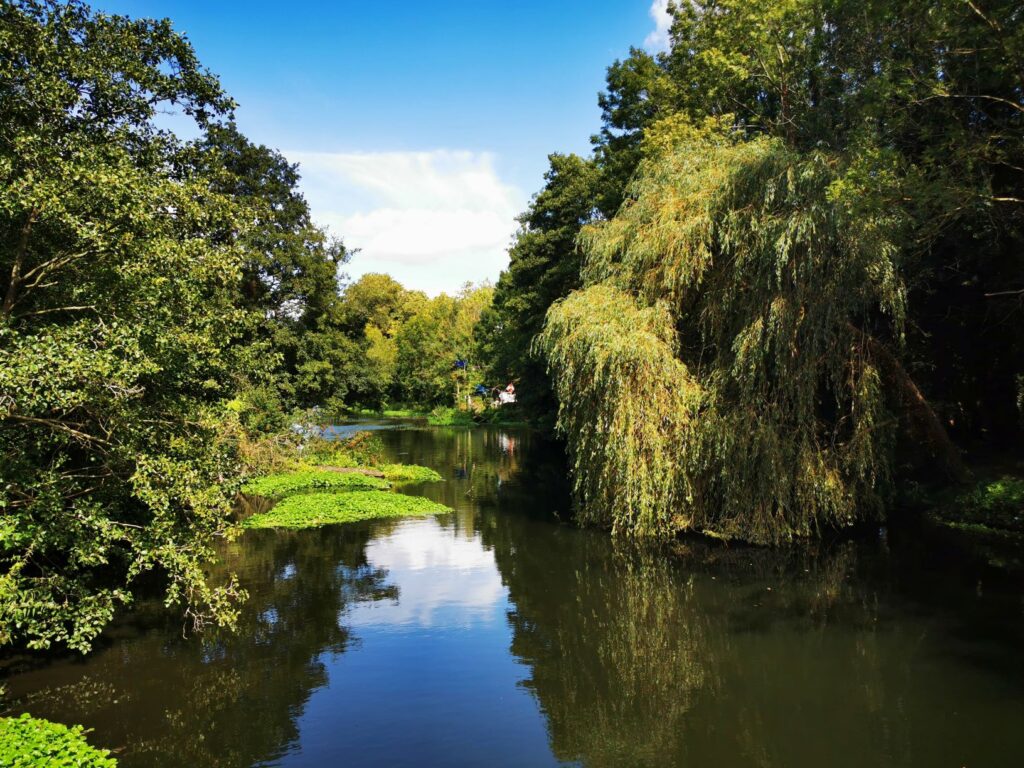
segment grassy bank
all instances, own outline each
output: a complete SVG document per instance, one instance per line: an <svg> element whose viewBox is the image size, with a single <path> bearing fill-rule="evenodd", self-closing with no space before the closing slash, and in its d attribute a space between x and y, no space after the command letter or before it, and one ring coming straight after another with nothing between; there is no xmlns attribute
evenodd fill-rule
<svg viewBox="0 0 1024 768"><path fill-rule="evenodd" d="M927 514L934 522L953 529L986 533L991 535L1016 536L1024 537L1024 477L1013 474L982 472L970 486L958 489L946 489L933 493L923 493L917 503L927 509Z"/></svg>
<svg viewBox="0 0 1024 768"><path fill-rule="evenodd" d="M348 409L336 415L342 419L360 418L383 419L426 419L430 413L429 410L422 409L401 407L402 408L379 409L381 410L361 408Z"/></svg>
<svg viewBox="0 0 1024 768"><path fill-rule="evenodd" d="M526 427L531 426L513 406L506 406L502 408L488 408L478 411L471 411L447 407L437 407L427 415L427 423L433 426L482 426L489 425L493 426Z"/></svg>
<svg viewBox="0 0 1024 768"><path fill-rule="evenodd" d="M513 427L525 427L532 426L513 405L500 408L484 407L470 410L444 406L438 406L431 409L399 408L378 410L362 409L352 409L336 415L340 420L364 418L371 419L399 419L422 420L431 426L466 426L497 425Z"/></svg>

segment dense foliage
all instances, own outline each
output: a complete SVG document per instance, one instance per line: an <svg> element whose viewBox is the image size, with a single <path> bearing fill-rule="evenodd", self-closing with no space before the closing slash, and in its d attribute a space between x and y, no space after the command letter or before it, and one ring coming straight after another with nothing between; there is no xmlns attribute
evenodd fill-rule
<svg viewBox="0 0 1024 768"><path fill-rule="evenodd" d="M224 495L218 484L232 461L221 430L221 401L232 392L241 360L233 345L249 322L233 298L245 259L243 243L249 217L244 202L224 193L193 161L195 151L152 123L159 107L173 104L203 129L229 114L231 102L168 23L94 15L78 3L19 2L0 9L0 289L4 295L0 319L0 645L21 640L40 648L57 641L84 650L118 605L130 599L124 583L154 570L168 578L167 601L185 606L196 621L231 621L234 582L211 588L200 567L226 525Z"/></svg>
<svg viewBox="0 0 1024 768"><path fill-rule="evenodd" d="M344 373L358 354L358 347L340 328L339 268L349 257L342 243L330 239L312 223L309 207L297 188L299 176L297 167L273 149L252 144L230 123L208 127L203 140L193 148L192 160L209 179L214 188L245 205L249 218L238 239L243 255L240 280L234 290L234 303L252 319L238 345L244 352L249 377L246 400L254 413L262 416L277 411L282 417L289 406L311 407L344 390Z"/></svg>
<svg viewBox="0 0 1024 768"><path fill-rule="evenodd" d="M68 727L24 714L17 718L0 718L0 765L9 768L116 768L117 761L109 755L109 750L97 749L89 745L82 726Z"/></svg>
<svg viewBox="0 0 1024 768"><path fill-rule="evenodd" d="M492 302L493 289L490 285L474 286L468 283L455 297L444 294L420 303L416 310L394 335L395 364L393 390L400 401L423 407L440 404L463 404L479 377L474 330L485 308ZM456 361L463 361L465 367L456 367Z"/></svg>
<svg viewBox="0 0 1024 768"><path fill-rule="evenodd" d="M474 358L473 328L492 295L488 286L430 299L381 275L369 275L346 287L339 271L350 255L312 223L308 205L298 190L299 170L276 151L250 142L233 123L233 103L170 23L99 14L80 3L22 0L0 8L0 457L0 643L47 647L56 642L84 651L141 578L166 585L167 602L181 607L196 625L233 622L240 591L233 579L211 585L202 573L218 539L231 535L228 506L240 464L273 462L274 448L260 435L287 431L294 409L374 407L408 399L422 406L452 404L469 390L473 368L454 365ZM198 138L186 142L158 125L160 111L191 118Z"/></svg>
<svg viewBox="0 0 1024 768"><path fill-rule="evenodd" d="M574 455L588 457L576 474L587 517L636 533L667 533L685 527L764 541L792 533L807 534L826 524L847 524L874 502L875 483L885 467L886 433L879 368L849 319L876 313L899 320L903 311L903 287L894 277L891 211L857 208L845 217L827 196L837 175L829 157L798 157L770 138L737 142L728 137L686 142L684 151L642 166L631 203L607 224L586 231L588 288L554 307L542 342L556 371L565 427Z"/></svg>
<svg viewBox="0 0 1024 768"><path fill-rule="evenodd" d="M544 186L525 213L500 282L430 298L379 274L345 285L346 248L313 225L295 164L237 131L230 99L170 23L97 14L78 1L18 0L0 5L0 644L85 649L141 579L156 585L197 624L232 622L241 592L233 578L211 584L203 569L219 539L230 537L229 502L241 464L274 465L270 433L286 434L294 409L463 406L475 385L515 382L531 415L556 412L572 455L580 517L622 533L664 535L687 529L769 543L882 516L893 479L912 473L963 479L962 457L1019 447L1024 396L1024 133L1024 15L1014 2L793 0L767 5L746 0L675 4L670 49L656 56L639 50L610 66L592 158L552 154ZM186 142L159 125L164 110L190 119L197 138Z"/></svg>
<svg viewBox="0 0 1024 768"><path fill-rule="evenodd" d="M477 341L491 381L501 384L511 381L520 384L519 406L534 418L552 412L555 408L543 359L534 354L531 343L543 326L545 313L552 303L580 286L581 255L575 241L581 227L596 216L595 201L599 188L599 175L594 163L575 156L554 154L549 157L550 167L545 176L545 186L534 198L528 211L519 218L520 229L509 252L509 266L501 275L495 289L493 303L483 314L476 330Z"/></svg>
<svg viewBox="0 0 1024 768"><path fill-rule="evenodd" d="M745 0L676 5L669 52L654 56L638 51L609 69L609 90L601 100L606 125L594 141L604 200L629 178L614 216L586 227L577 242L584 251L581 291L553 306L539 341L558 387L561 421L573 458L581 516L631 534L665 534L691 529L768 543L880 515L893 473L926 468L931 477L964 478L960 449L1018 444L1024 347L1019 337L1024 213L1024 116L1019 67L1024 18L1015 3L902 3L792 0L769 7Z"/></svg>
<svg viewBox="0 0 1024 768"><path fill-rule="evenodd" d="M369 273L345 287L339 299L336 327L332 332L349 350L346 357L335 360L315 356L305 371L317 365L334 377L333 388L324 388L310 404L323 404L336 410L350 408L387 409L397 404L406 404L421 412L437 405L451 405L461 401L478 381L480 373L473 333L481 314L490 303L493 289L490 285L465 285L454 295L442 294L431 299L419 291L408 290L388 275ZM463 360L464 367L455 364Z"/></svg>

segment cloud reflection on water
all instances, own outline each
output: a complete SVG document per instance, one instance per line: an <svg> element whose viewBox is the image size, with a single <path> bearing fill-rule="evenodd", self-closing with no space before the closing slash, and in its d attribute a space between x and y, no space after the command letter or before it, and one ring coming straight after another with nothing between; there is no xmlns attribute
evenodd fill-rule
<svg viewBox="0 0 1024 768"><path fill-rule="evenodd" d="M398 588L398 600L359 604L352 607L347 619L350 626L393 625L410 625L421 627L463 625L504 620L507 608L507 590L502 583L492 551L485 549L479 536L465 537L429 518L404 521L387 535L373 540L367 545L366 556L371 565L388 571L388 582Z"/></svg>

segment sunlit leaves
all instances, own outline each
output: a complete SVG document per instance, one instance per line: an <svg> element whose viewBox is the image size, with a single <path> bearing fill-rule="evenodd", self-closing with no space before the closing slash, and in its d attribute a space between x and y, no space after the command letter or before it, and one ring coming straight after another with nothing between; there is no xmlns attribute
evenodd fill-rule
<svg viewBox="0 0 1024 768"><path fill-rule="evenodd" d="M238 585L208 585L203 570L216 538L229 532L227 499L221 483L233 468L231 440L221 438L222 400L231 394L240 369L233 345L247 325L235 296L245 257L246 204L224 190L195 161L195 150L154 127L155 110L174 103L205 128L231 106L214 79L200 68L188 43L164 23L95 15L80 3L39 3L28 1L3 6L0 39L0 239L0 491L4 520L0 542L0 644L20 643L43 648L56 643L84 651L130 594L128 587L140 575L155 571L166 580L168 598L201 622L232 619Z"/></svg>
<svg viewBox="0 0 1024 768"><path fill-rule="evenodd" d="M898 334L904 306L897 245L902 223L899 207L881 198L845 205L846 170L838 158L822 153L800 154L769 138L746 139L717 125L700 130L681 127L687 139L642 162L627 201L614 219L587 227L580 239L588 254L583 274L591 285L551 308L541 341L556 381L561 408L559 419L573 456L580 515L626 533L666 535L682 529L768 543L811 533L826 525L846 525L876 510L879 486L885 476L889 432L885 427L885 394L856 330L885 311Z"/></svg>

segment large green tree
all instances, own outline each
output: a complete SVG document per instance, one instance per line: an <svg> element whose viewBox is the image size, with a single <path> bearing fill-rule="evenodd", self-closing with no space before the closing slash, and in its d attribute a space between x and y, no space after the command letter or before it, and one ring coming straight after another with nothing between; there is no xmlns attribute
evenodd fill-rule
<svg viewBox="0 0 1024 768"><path fill-rule="evenodd" d="M129 601L132 580L155 571L166 585L167 602L180 605L195 622L231 620L234 582L212 587L205 579L201 565L227 527L227 504L221 483L232 471L231 445L221 437L222 401L232 394L240 360L233 345L251 326L237 299L253 211L194 161L198 146L187 147L153 121L158 109L173 108L193 119L200 130L215 131L233 107L215 79L200 66L188 42L165 22L95 14L82 4L25 0L0 6L0 398L0 642L45 647L57 642L85 651L118 605Z"/></svg>
<svg viewBox="0 0 1024 768"><path fill-rule="evenodd" d="M432 299L417 301L417 308L396 333L395 386L405 402L423 406L458 404L476 382L467 378L478 373L477 346L474 335L482 316L491 303L494 290L489 284L475 286L468 282L457 295L451 296L443 293ZM457 361L464 361L465 367L456 366Z"/></svg>
<svg viewBox="0 0 1024 768"><path fill-rule="evenodd" d="M247 403L264 397L278 411L297 406L310 407L345 392L342 375L358 362L358 350L344 332L340 293L341 267L350 257L341 242L330 238L313 223L308 203L298 189L299 168L273 149L252 143L231 123L209 126L202 141L195 144L186 160L220 192L247 206L251 217L239 241L245 256L236 304L252 316L252 326L235 346L247 355L245 390Z"/></svg>
<svg viewBox="0 0 1024 768"><path fill-rule="evenodd" d="M343 296L342 321L346 334L357 342L360 352L360 364L350 369L346 399L349 404L380 408L401 398L401 390L396 379L398 353L397 336L401 329L427 300L422 293L409 291L387 274L369 273L345 288Z"/></svg>
<svg viewBox="0 0 1024 768"><path fill-rule="evenodd" d="M1019 439L1021 422L1014 403L1023 347L1013 329L1021 320L1021 243L1024 220L1024 100L1021 95L1021 55L1024 27L1018 4L1004 0L980 3L940 0L910 4L886 0L868 2L791 0L766 6L746 0L721 0L701 5L682 3L675 8L671 51L659 61L672 83L676 110L693 121L731 113L736 127L777 136L804 152L823 148L857 157L887 153L906 182L904 211L911 228L901 272L908 289L908 318L903 359L946 422L966 444L993 439L1010 446Z"/></svg>
<svg viewBox="0 0 1024 768"><path fill-rule="evenodd" d="M601 176L594 163L574 155L551 154L543 188L534 198L529 208L519 219L520 227L509 253L509 266L501 275L495 288L493 304L484 314L476 332L478 341L492 385L503 385L509 380L517 383L521 407L535 418L552 413L555 407L544 361L532 349L534 339L543 326L544 316L551 304L580 286L581 253L575 242L581 227L598 215L594 204L600 188Z"/></svg>
<svg viewBox="0 0 1024 768"><path fill-rule="evenodd" d="M1024 20L1013 2L966 3L943 0L921 3L790 0L768 6L747 0L676 4L669 51L654 58L636 51L609 70L609 92L602 97L606 127L595 140L598 164L607 179L635 174L614 217L584 231L584 289L550 310L542 342L558 386L562 423L575 459L581 515L625 532L666 534L689 528L762 541L774 541L860 520L882 511L887 481L902 458L913 457L933 475L962 478L965 471L947 430L967 448L974 441L1016 443L1021 435L1017 407L1024 349L1019 337L1024 205L1024 117L1019 56Z"/></svg>

